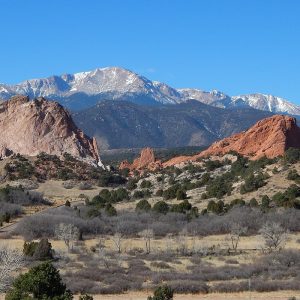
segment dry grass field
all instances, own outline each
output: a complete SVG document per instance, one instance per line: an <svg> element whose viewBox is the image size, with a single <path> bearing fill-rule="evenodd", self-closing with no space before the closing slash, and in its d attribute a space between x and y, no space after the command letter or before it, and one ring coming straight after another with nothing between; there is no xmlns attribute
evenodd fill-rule
<svg viewBox="0 0 300 300"><path fill-rule="evenodd" d="M297 300L300 296L300 292L290 291L280 291L278 292L273 292L259 293L255 292L231 293L230 294L224 293L202 294L178 294L174 296L174 300L235 300L287 300L292 297L296 297ZM151 291L147 292L134 292L126 293L118 295L93 295L94 300L147 300L147 297L151 295ZM0 300L4 300L5 296L0 294ZM73 297L77 300L80 297L78 296Z"/></svg>
<svg viewBox="0 0 300 300"><path fill-rule="evenodd" d="M287 300L292 297L300 297L300 292L296 291L256 292L235 292L233 288L230 293L216 293L216 291L226 291L226 289L213 289L220 284L239 284L243 281L247 286L240 290L248 290L248 275L240 277L229 275L227 280L226 274L238 269L242 270L251 266L257 266L257 262L265 259L266 254L263 250L264 242L258 230L254 233L244 236L240 236L237 253L230 252L231 245L230 234L220 234L227 230L203 235L194 233L184 235L180 234L185 229L183 224L174 234L156 235L151 239L151 255L147 256L145 248L145 239L139 237L139 233L129 233L122 236L119 254L114 239L114 231L99 234L89 233L85 234L83 241L75 242L74 251L69 252L64 242L53 238L54 234L47 236L59 258L57 265L67 284L72 280L83 280L94 282L91 288L98 289L94 299L105 300L111 299L122 300L136 299L141 300L147 299L156 284L153 279L168 273L173 276L173 272L179 278L186 276L184 284L189 284L188 276L196 274L202 267L212 273L221 271L222 276L204 280L208 288L209 294L196 292L195 294L176 294L174 300L185 299L189 300L204 299L216 300L239 299L278 299ZM91 199L103 189L94 185L91 189L82 190L77 183L71 188L65 188L61 180L49 180L43 183L39 183L36 191L41 193L52 202L53 206L33 206L25 207L25 212L22 217L14 220L16 222L29 215L39 214L43 210L53 210L47 217L55 216L55 207L63 205L68 199L73 207L78 205L78 201L84 202L79 195L83 194ZM259 202L263 194L272 197L277 191L284 191L294 182L287 179L288 170L277 164L268 165L264 172L268 172L270 177L266 180L266 184L257 190L241 195L239 192L243 179L233 183L232 193L223 197L224 203L230 203L233 199L242 198L246 203L255 197ZM129 287L128 292L115 294L106 293L99 295L101 287L108 288L112 283L108 281L107 286L104 279L93 280L93 275L103 271L111 279L118 278L123 284L127 277L131 280L137 275L141 283L140 288ZM201 195L205 192L205 186L196 188L187 191L188 201L200 211L205 208L211 199L201 199ZM117 211L121 223L129 220L120 218L128 212L133 215L137 204L141 199L132 199L112 204ZM5 237L0 235L0 246L6 246L23 250L24 239L20 236L9 236ZM284 245L286 250L300 251L300 232L293 231L288 234L288 239ZM152 184L151 189L154 193L162 187L155 174L147 178ZM147 199L151 207L163 198L153 195ZM180 203L175 199L170 199L166 201L170 206ZM120 280L110 268L123 272ZM131 266L136 267L141 273L137 274L130 273ZM102 257L99 248L100 239L106 256ZM181 242L185 245L187 252L182 254L180 248ZM169 226L168 221L163 221L159 219L161 226ZM300 173L300 164L298 163L292 166ZM190 280L197 285L201 282L194 277ZM140 218L135 225L128 224L133 227L144 221ZM104 218L108 224L114 219ZM138 182L138 189L141 189L140 185L143 178ZM105 261L111 266L105 269ZM179 279L171 279L176 285L176 280L181 283ZM275 167L281 172L272 172ZM163 188L167 188L172 185L167 183ZM87 272L82 276L78 273L82 271ZM283 282L290 278L281 277ZM207 255L202 253L210 248ZM99 219L103 219L103 210ZM201 226L207 226L203 223L197 223ZM143 271L148 277L143 278ZM84 211L83 205L78 207ZM184 179L185 174L181 174L180 176ZM289 288L298 290L293 286ZM0 295L0 300L5 298ZM269 277L271 282L274 278Z"/></svg>
<svg viewBox="0 0 300 300"><path fill-rule="evenodd" d="M288 291L282 291L278 292L260 293L255 292L249 293L250 292L223 294L225 293L206 294L208 295L202 294L184 294L182 295L178 294L174 296L174 300L224 300L267 300L287 300L291 297L300 297L300 292ZM126 294L118 295L95 295L94 298L96 300L146 300L149 295L151 295L151 292L138 292L134 293L135 292Z"/></svg>

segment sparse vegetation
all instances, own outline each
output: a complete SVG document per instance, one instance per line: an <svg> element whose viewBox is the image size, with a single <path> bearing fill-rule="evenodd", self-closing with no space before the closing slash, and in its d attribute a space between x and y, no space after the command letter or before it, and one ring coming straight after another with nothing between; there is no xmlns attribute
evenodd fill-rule
<svg viewBox="0 0 300 300"><path fill-rule="evenodd" d="M171 167L164 170L126 175L131 176L127 182L121 173L101 172L102 179L96 176L94 184L102 180L105 186L86 190L85 195L77 195L85 204L73 204L71 198L67 198L61 207L23 218L15 229L13 234L23 236L26 241L24 245L24 256L29 265L35 261L51 259L54 267L67 270L62 275L63 280L72 293L81 294L80 299L91 299L89 293L93 294L122 293L127 291L144 289L146 277L148 286L161 291L166 284L172 293L198 293L247 291L250 277L253 291L270 291L280 289L298 290L299 282L297 275L300 270L300 257L296 250L284 247L290 237L300 232L299 187L288 179L297 183L298 164L289 165L283 157L281 162L264 158L254 162L237 155L237 159L223 161L203 159L180 168ZM280 191L274 183L270 184L273 176L285 178ZM58 239L64 242L65 251L53 251L51 246L56 244ZM90 180L69 181L75 184L70 191L79 190L82 182L89 184ZM4 190L2 192L5 205L19 205L13 201L9 201ZM75 163L72 157L66 157L67 163ZM246 244L248 240L255 240L254 246ZM275 164L279 173L273 173L274 166L269 164ZM10 193L20 193L12 189L8 188ZM115 180L116 176L123 177L121 181ZM159 295L154 293L151 299ZM43 245L38 252L39 244Z"/></svg>

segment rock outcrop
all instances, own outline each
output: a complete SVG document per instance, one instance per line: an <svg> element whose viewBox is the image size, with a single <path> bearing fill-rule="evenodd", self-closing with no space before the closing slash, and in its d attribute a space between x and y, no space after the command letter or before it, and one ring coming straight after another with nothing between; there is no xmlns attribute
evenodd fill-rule
<svg viewBox="0 0 300 300"><path fill-rule="evenodd" d="M88 162L99 163L100 159L97 144L95 139L91 139L76 127L69 113L58 103L40 98L30 101L28 97L24 96L15 96L0 105L0 157L5 157L15 153L19 153L23 155L35 156L42 152L48 153L48 154L61 156L66 152L73 156L84 160Z"/></svg>
<svg viewBox="0 0 300 300"><path fill-rule="evenodd" d="M124 169L128 169L131 171L138 170L136 171L151 170L155 170L161 167L162 165L160 160L156 160L155 157L153 149L152 149L148 147L143 149L142 150L139 157L134 160L132 164L131 164L127 161L122 161L119 167L120 170Z"/></svg>
<svg viewBox="0 0 300 300"><path fill-rule="evenodd" d="M206 157L214 155L223 155L231 151L234 151L253 160L258 159L264 156L272 158L285 154L283 153L290 147L300 148L300 129L296 123L296 119L292 117L284 115L276 115L271 117L263 119L247 130L245 131L231 136L214 143L206 150L194 156L186 156L176 157L164 163L163 166L165 167L174 165L189 161L194 161L202 157Z"/></svg>

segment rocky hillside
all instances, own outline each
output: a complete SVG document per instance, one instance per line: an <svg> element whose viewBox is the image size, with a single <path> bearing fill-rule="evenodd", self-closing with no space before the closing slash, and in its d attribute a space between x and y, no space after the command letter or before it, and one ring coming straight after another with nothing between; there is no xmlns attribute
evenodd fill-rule
<svg viewBox="0 0 300 300"><path fill-rule="evenodd" d="M41 98L31 101L25 96L16 96L0 105L0 157L3 158L17 153L30 156L35 156L42 152L53 155L62 156L65 152L70 154L75 157L92 162L99 162L99 155L96 140L88 137L79 129L75 125L69 113L58 103Z"/></svg>
<svg viewBox="0 0 300 300"><path fill-rule="evenodd" d="M107 148L129 148L160 147L206 146L215 141L246 129L253 125L257 121L271 115L270 113L251 109L252 108L238 108L233 111L214 107L203 104L197 101L191 101L177 105L159 106L144 106L122 101L104 101L89 109L73 114L73 117L78 127L82 128L89 136L95 136L102 149Z"/></svg>
<svg viewBox="0 0 300 300"><path fill-rule="evenodd" d="M231 136L214 143L207 149L194 156L186 156L176 157L164 163L165 167L188 161L194 161L202 157L207 157L217 155L223 155L233 151L238 153L251 159L258 159L262 157L273 158L283 155L288 148L300 148L300 129L296 123L296 119L288 116L280 115L276 115L257 122L254 126L245 131Z"/></svg>
<svg viewBox="0 0 300 300"><path fill-rule="evenodd" d="M79 110L91 107L103 100L123 100L145 105L171 104L177 104L185 102L192 99L203 103L222 108L243 107L251 107L257 109L264 110L276 113L285 113L295 115L300 115L300 107L282 98L270 95L259 94L241 95L232 97L216 90L210 92L192 88L178 89L174 88L164 83L153 81L131 71L117 67L108 67L85 72L55 76L47 78L27 80L15 85L0 84L0 99L8 99L12 96L18 94L27 95L31 98L40 97L45 97L56 100L71 110Z"/></svg>
<svg viewBox="0 0 300 300"><path fill-rule="evenodd" d="M235 151L245 156L255 159L265 156L269 158L274 158L284 154L284 153L289 147L300 148L300 129L296 123L296 119L288 116L276 115L275 116L261 120L248 130L224 139L215 143L206 150L201 153L201 156L206 156L227 153L231 151Z"/></svg>

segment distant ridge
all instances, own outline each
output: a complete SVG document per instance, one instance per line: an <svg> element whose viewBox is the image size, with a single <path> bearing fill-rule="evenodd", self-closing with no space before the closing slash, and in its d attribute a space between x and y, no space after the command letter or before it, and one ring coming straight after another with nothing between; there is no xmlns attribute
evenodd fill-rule
<svg viewBox="0 0 300 300"><path fill-rule="evenodd" d="M250 108L237 108L233 111L230 109L223 109L207 105L197 101L189 101L176 105L146 106L123 101L103 101L93 107L79 112L73 113L73 118L78 127L80 128L90 136L96 137L102 149L137 148L151 147L158 148L170 148L188 146L207 146L216 141L248 128L258 121L272 115L271 113Z"/></svg>
<svg viewBox="0 0 300 300"><path fill-rule="evenodd" d="M275 113L284 113L294 115L300 115L300 106L294 104L282 98L271 95L267 95L258 93L254 94L234 96L232 97L219 91L215 90L209 92L198 89L177 89L160 82L150 80L129 70L118 67L109 67L105 68L99 68L91 71L72 74L66 74L59 76L52 76L47 78L27 80L15 85L0 84L0 99L6 100L15 95L19 94L29 96L30 98L43 97L56 100L66 107L74 111L88 108L93 106L100 101L107 100L123 100L145 105L172 104L177 104L185 102L192 99L210 105L222 108L250 107Z"/></svg>
<svg viewBox="0 0 300 300"><path fill-rule="evenodd" d="M263 119L247 130L223 139L214 143L207 149L194 156L184 156L176 157L164 163L164 167L170 166L189 161L193 161L199 158L217 155L223 155L232 151L236 152L253 160L263 157L274 158L283 155L289 147L300 148L300 128L297 126L295 118L283 115L275 115L271 117Z"/></svg>

